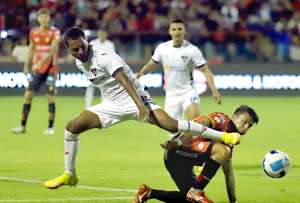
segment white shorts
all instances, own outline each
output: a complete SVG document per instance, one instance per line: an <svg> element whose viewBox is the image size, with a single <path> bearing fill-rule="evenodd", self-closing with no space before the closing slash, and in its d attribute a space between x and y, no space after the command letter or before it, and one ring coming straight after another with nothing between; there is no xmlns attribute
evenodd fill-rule
<svg viewBox="0 0 300 203"><path fill-rule="evenodd" d="M176 119L184 119L184 114L186 109L192 104L200 104L200 99L195 88L183 94L177 95L171 94L167 92L169 91L166 92L165 105L165 111L172 117Z"/></svg>
<svg viewBox="0 0 300 203"><path fill-rule="evenodd" d="M101 122L101 127L103 128L107 128L112 126L118 123L129 120L134 120L138 121L139 116L139 112L137 107L133 100L128 96L127 98L117 102L115 101L111 102L113 101L104 100L100 103L96 105L90 107L85 110L87 110L96 114L99 118ZM153 102L151 98L147 97L148 98L144 97L143 100L146 106L147 106L152 110L158 109L161 108L161 107Z"/></svg>

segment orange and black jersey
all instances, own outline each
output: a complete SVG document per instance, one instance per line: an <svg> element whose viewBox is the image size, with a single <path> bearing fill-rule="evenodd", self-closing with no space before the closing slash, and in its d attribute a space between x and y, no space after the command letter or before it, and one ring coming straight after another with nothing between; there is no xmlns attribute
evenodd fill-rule
<svg viewBox="0 0 300 203"><path fill-rule="evenodd" d="M199 116L194 119L195 122L205 125L208 127L218 131L227 132L237 132L237 130L233 122L229 117L229 116L224 113L220 112L214 112L207 115L203 115ZM213 141L213 140L205 138L204 139L201 135L197 136L194 136L186 134L180 136L179 140L181 147L185 148L189 150L199 152L203 152L203 147L209 142ZM230 146L228 146L232 149L234 148Z"/></svg>

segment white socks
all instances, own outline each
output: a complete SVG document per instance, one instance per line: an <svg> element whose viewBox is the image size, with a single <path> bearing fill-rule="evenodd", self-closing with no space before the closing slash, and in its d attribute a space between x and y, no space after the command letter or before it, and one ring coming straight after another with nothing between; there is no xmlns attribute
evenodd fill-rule
<svg viewBox="0 0 300 203"><path fill-rule="evenodd" d="M69 173L70 174L74 174L75 172L75 162L77 153L79 149L79 139L78 134L73 134L65 129L64 140L65 138L65 152L64 156L65 168L65 172Z"/></svg>
<svg viewBox="0 0 300 203"><path fill-rule="evenodd" d="M178 120L178 131L182 131L189 132L195 135L200 135L205 138L213 139L213 140L217 139L221 139L220 138L223 133L224 132L214 130L203 125L195 122L193 121L182 120Z"/></svg>

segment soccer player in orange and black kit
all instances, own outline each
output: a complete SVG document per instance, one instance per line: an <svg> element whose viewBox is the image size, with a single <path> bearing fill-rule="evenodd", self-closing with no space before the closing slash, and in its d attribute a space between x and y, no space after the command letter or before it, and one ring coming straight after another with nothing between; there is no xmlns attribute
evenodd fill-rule
<svg viewBox="0 0 300 203"><path fill-rule="evenodd" d="M223 143L206 139L200 136L193 137L187 134L180 134L167 141L163 146L165 149L164 160L165 166L179 189L179 191L168 191L153 189L144 184L139 189L135 199L135 203L142 203L150 199L156 199L163 202L174 203L186 203L190 202L203 203L213 203L213 201L206 197L204 193L204 189L211 179L213 178L220 166L222 166L226 181L226 185L229 201L233 203L237 202L235 191L235 184L231 158L232 156L233 146L227 145ZM216 112L195 118L195 121L213 129L226 132L237 132L244 135L254 123L258 123L259 119L257 114L250 106L242 105L236 109L231 119L223 112ZM204 164L204 166L199 176L196 176L193 170L193 166L200 166Z"/></svg>
<svg viewBox="0 0 300 203"><path fill-rule="evenodd" d="M55 83L57 76L57 61L59 45L60 35L60 31L55 28L50 26L50 14L48 10L42 7L37 13L37 19L40 26L32 29L29 36L30 40L30 46L27 60L24 66L24 72L28 79L29 84L25 91L23 109L21 121L21 125L17 127L12 129L12 132L18 134L25 133L25 128L27 120L30 110L32 100L34 95L39 89L42 84L46 83L47 88L48 106L49 115L48 117L49 121L48 128L44 132L44 134L50 135L54 134L54 129L53 127L55 115L55 94L56 90Z"/></svg>

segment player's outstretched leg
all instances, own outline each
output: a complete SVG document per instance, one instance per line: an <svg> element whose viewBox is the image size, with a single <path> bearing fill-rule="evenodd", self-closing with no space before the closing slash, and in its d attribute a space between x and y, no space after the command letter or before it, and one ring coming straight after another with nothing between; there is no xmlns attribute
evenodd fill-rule
<svg viewBox="0 0 300 203"><path fill-rule="evenodd" d="M135 197L134 203L142 203L148 200L150 196L151 190L152 189L148 186L144 184L142 184L138 190L138 191Z"/></svg>
<svg viewBox="0 0 300 203"><path fill-rule="evenodd" d="M160 109L154 109L156 110L152 110L150 118L151 118L151 121L159 127L168 131L172 133L180 132L182 131L203 136L204 138L208 138L214 140L219 140L226 144L230 144L234 145L239 144L240 140L240 134L238 133L230 133L218 131L215 130L207 127L199 123L193 121L183 120L178 120L174 119L167 114L164 110Z"/></svg>
<svg viewBox="0 0 300 203"><path fill-rule="evenodd" d="M54 189L64 185L76 186L78 179L76 176L75 170L75 166L76 156L79 150L79 134L87 130L95 128L101 128L101 122L96 114L86 110L79 114L76 118L70 121L67 125L65 131L65 154L64 158L65 166L65 172L60 176L56 178L44 182L45 187L50 189Z"/></svg>

